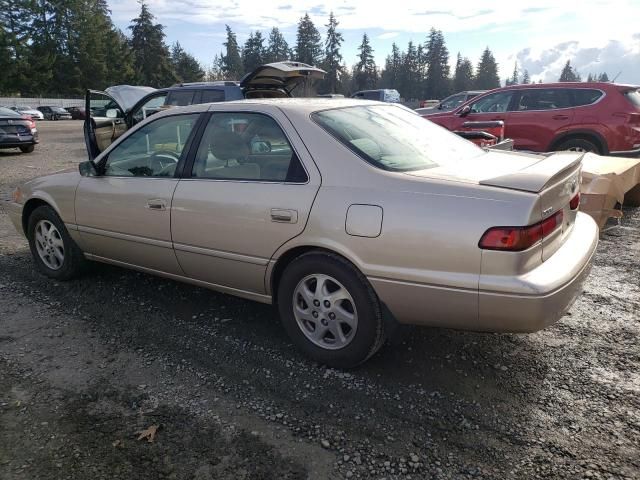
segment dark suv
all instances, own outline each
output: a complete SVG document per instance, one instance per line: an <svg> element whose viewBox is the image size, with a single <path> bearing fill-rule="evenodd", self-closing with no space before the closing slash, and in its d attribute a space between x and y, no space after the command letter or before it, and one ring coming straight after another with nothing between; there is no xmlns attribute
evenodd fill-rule
<svg viewBox="0 0 640 480"><path fill-rule="evenodd" d="M303 63L287 61L263 65L245 76L240 82L228 81L181 83L162 89L124 85L111 87L104 92L91 90L87 90L86 101L85 139L91 160L95 157L127 130L150 115L164 109L195 104L221 102L251 98L282 98L292 96L292 92L307 80L315 80L324 78L325 71Z"/></svg>
<svg viewBox="0 0 640 480"><path fill-rule="evenodd" d="M453 131L462 129L467 122L502 120L505 125L505 137L512 139L516 149L543 152L562 150L589 151L605 155L619 155L636 156L640 154L640 87L600 82L566 83L519 85L496 89L472 99L450 112L423 115L428 119Z"/></svg>

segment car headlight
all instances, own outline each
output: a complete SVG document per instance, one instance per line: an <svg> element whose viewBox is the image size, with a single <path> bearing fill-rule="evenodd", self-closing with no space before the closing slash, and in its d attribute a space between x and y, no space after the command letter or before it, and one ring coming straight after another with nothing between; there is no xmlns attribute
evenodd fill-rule
<svg viewBox="0 0 640 480"><path fill-rule="evenodd" d="M21 190L20 187L18 187L13 191L12 196L12 198L15 203L19 203L21 204L23 199L23 195Z"/></svg>

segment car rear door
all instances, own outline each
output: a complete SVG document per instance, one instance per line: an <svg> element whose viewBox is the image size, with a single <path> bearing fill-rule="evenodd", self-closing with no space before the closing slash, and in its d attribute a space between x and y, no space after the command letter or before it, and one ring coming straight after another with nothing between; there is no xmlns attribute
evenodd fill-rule
<svg viewBox="0 0 640 480"><path fill-rule="evenodd" d="M304 145L286 116L278 108L252 107L250 111L240 111L240 107L218 105L210 115L200 143L192 154L192 164L185 165L184 177L180 181L173 196L171 226L175 253L186 276L215 285L224 290L254 298L265 294L265 275L270 259L280 246L303 231L320 183L320 175Z"/></svg>
<svg viewBox="0 0 640 480"><path fill-rule="evenodd" d="M558 135L565 131L573 124L574 112L569 88L524 88L518 90L513 100L513 107L505 124L505 136L514 140L514 147L521 150L529 150L539 152L547 151L553 139Z"/></svg>

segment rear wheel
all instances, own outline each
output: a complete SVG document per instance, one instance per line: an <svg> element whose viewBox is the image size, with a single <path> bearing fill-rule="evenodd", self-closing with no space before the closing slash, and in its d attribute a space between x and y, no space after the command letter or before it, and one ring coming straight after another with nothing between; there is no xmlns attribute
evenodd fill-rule
<svg viewBox="0 0 640 480"><path fill-rule="evenodd" d="M34 145L30 145L28 146L23 146L19 147L22 153L32 153L34 150Z"/></svg>
<svg viewBox="0 0 640 480"><path fill-rule="evenodd" d="M566 140L559 144L556 148L557 151L564 151L587 152L592 152L597 154L601 154L600 148L596 144L589 140L581 138L574 138Z"/></svg>
<svg viewBox="0 0 640 480"><path fill-rule="evenodd" d="M69 235L62 221L54 210L48 206L40 206L33 211L28 220L27 235L31 252L37 267L45 276L59 280L68 280L80 274L86 262L80 249Z"/></svg>
<svg viewBox="0 0 640 480"><path fill-rule="evenodd" d="M319 362L336 368L352 368L365 361L378 351L384 341L384 329L381 305L374 291L364 276L351 264L341 257L330 253L312 252L301 256L288 265L284 272L278 288L278 309L285 329L297 347L310 357Z"/></svg>

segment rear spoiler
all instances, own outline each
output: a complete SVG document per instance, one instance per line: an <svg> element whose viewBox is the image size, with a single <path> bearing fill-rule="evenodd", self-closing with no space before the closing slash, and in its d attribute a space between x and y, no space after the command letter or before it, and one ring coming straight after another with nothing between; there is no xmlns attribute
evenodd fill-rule
<svg viewBox="0 0 640 480"><path fill-rule="evenodd" d="M582 162L585 153L579 152L558 152L547 156L542 156L540 161L520 171L494 178L480 181L481 185L493 186L538 193L545 189L546 186L554 182L558 177L562 177L568 172L578 167Z"/></svg>

